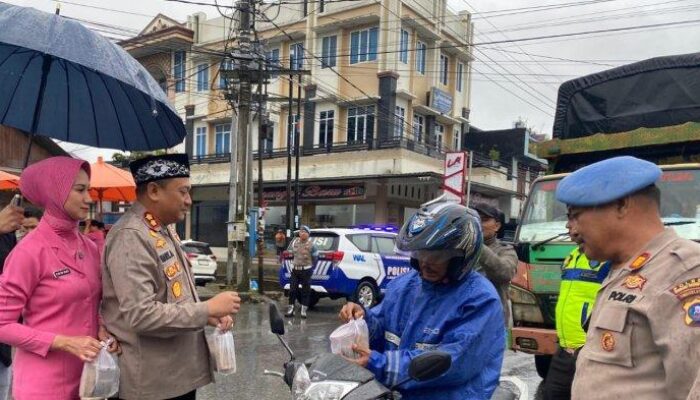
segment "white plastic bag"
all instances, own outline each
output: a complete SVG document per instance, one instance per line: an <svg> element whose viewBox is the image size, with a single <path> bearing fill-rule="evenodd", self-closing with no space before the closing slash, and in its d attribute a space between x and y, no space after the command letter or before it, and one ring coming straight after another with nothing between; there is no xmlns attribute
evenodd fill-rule
<svg viewBox="0 0 700 400"><path fill-rule="evenodd" d="M331 346L331 352L340 355L350 358L355 359L359 358L359 354L352 350L352 345L356 344L361 347L369 348L369 337L368 328L365 320L361 318L352 320L333 331L330 336Z"/></svg>
<svg viewBox="0 0 700 400"><path fill-rule="evenodd" d="M79 390L79 396L82 398L109 398L114 396L118 393L120 372L116 355L108 352L108 348L111 343L111 340L102 343L102 348L94 361L85 363L82 373Z"/></svg>
<svg viewBox="0 0 700 400"><path fill-rule="evenodd" d="M234 338L231 331L223 332L218 328L207 332L206 337L207 343L211 354L214 359L215 366L215 370L220 373L226 375L232 374L236 372L236 362Z"/></svg>

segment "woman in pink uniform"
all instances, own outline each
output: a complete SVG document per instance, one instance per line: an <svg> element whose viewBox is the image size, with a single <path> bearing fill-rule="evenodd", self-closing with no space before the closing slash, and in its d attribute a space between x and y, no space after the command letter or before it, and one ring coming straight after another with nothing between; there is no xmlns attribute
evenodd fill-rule
<svg viewBox="0 0 700 400"><path fill-rule="evenodd" d="M87 162L66 157L54 157L39 162L27 168L21 175L20 189L24 196L34 204L45 208L45 214L37 228L25 237L8 256L0 280L0 342L9 344L17 348L13 365L13 396L15 400L77 400L79 383L84 362L93 360L101 348L98 340L105 340L110 336L99 323L98 309L101 298L100 261L96 245L78 231L78 222L87 217L91 201L88 190L90 167ZM116 344L109 350L118 351ZM24 322L17 323L21 316Z"/></svg>

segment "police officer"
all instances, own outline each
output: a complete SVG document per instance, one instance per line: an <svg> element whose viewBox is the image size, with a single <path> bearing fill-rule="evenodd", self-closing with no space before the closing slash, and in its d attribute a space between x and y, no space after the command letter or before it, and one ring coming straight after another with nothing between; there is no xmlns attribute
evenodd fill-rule
<svg viewBox="0 0 700 400"><path fill-rule="evenodd" d="M603 280L608 274L610 267L610 263L601 263L587 258L577 246L564 261L558 300L555 313L556 328L558 339L558 348L552 358L543 388L544 400L567 400L571 398L571 388L576 368L576 358L578 351L585 343L586 333L583 327L592 312L596 296ZM575 242L579 240L576 232L570 232L571 239Z"/></svg>
<svg viewBox="0 0 700 400"><path fill-rule="evenodd" d="M301 303L301 318L307 318L307 310L310 303L310 297L311 293L310 284L312 276L313 268L318 251L312 240L309 238L310 232L308 226L302 225L299 230L299 237L292 244L292 251L293 255L291 276L290 283L289 304L286 316L291 318L294 314L295 304L297 300ZM299 291L299 285L303 287Z"/></svg>
<svg viewBox="0 0 700 400"><path fill-rule="evenodd" d="M478 213L480 217L483 236L485 246L483 246L479 261L475 269L487 277L495 287L500 297L504 312L504 320L506 325L510 325L510 307L508 294L508 290L510 282L515 275L518 261L517 254L512 246L501 242L497 237L498 233L505 221L503 212L497 208L485 203L478 203L472 206Z"/></svg>
<svg viewBox="0 0 700 400"><path fill-rule="evenodd" d="M188 158L183 153L149 157L132 162L130 168L137 186L137 200L112 228L107 237L103 260L103 295L101 315L109 331L119 339L123 353L119 358L120 374L120 398L129 400L196 399L195 389L211 382L210 359L203 328L208 324L228 331L233 323L232 317L240 308L240 299L235 292L224 292L205 302L199 301L190 266L180 247L179 238L169 226L182 220L191 205Z"/></svg>
<svg viewBox="0 0 700 400"><path fill-rule="evenodd" d="M640 400L700 398L700 351L696 348L700 342L700 245L677 236L673 229L665 228L659 214L660 192L655 184L661 176L661 170L654 164L633 157L626 156L609 159L587 166L564 178L558 186L556 197L568 206L568 228L578 236L580 248L589 259L611 261L611 271L601 286L589 324L586 342L578 357L571 398L588 400L634 398Z"/></svg>

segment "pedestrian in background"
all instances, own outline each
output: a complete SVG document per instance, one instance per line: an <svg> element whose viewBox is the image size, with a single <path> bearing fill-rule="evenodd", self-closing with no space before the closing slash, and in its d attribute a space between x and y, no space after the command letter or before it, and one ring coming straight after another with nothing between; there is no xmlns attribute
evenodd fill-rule
<svg viewBox="0 0 700 400"><path fill-rule="evenodd" d="M313 269L318 252L316 247L310 237L310 230L308 226L302 225L299 230L299 236L292 244L291 250L293 254L292 266L289 295L289 304L286 316L291 318L294 314L296 301L299 301L301 305L301 318L307 318L307 310L310 303L311 290L310 285ZM298 288L301 284L301 290Z"/></svg>
<svg viewBox="0 0 700 400"><path fill-rule="evenodd" d="M473 205L473 209L477 211L481 220L481 225L484 241L481 254L475 270L488 278L488 279L495 287L499 295L503 309L504 315L504 321L507 327L511 325L510 308L510 303L508 289L511 281L516 273L518 261L517 255L514 249L511 245L501 242L496 236L503 225L505 217L503 212L497 208L485 203L478 203Z"/></svg>
<svg viewBox="0 0 700 400"><path fill-rule="evenodd" d="M660 216L660 192L655 183L662 177L662 170L652 163L629 156L623 156L602 161L580 169L563 179L557 187L556 198L568 206L568 228L578 236L580 248L589 259L611 261L611 270L598 293L595 307L589 321L586 342L578 356L571 397L576 400L614 400L632 398L639 400L680 399L698 399L700 395L700 351L696 348L700 340L700 244L679 237L672 228L666 228Z"/></svg>
<svg viewBox="0 0 700 400"><path fill-rule="evenodd" d="M43 212L39 209L33 206L29 206L24 208L24 217L20 228L17 230L16 235L18 241L22 239L31 232L37 227L40 221L43 216Z"/></svg>
<svg viewBox="0 0 700 400"><path fill-rule="evenodd" d="M94 242L98 249L101 255L103 253L105 242L104 224L100 221L93 219L87 219L85 225L85 234Z"/></svg>
<svg viewBox="0 0 700 400"><path fill-rule="evenodd" d="M278 261L281 263L283 261L282 256L282 254L286 248L286 236L283 230L282 229L278 229L274 237L276 250L276 253L278 257Z"/></svg>
<svg viewBox="0 0 700 400"><path fill-rule="evenodd" d="M584 327L593 310L597 293L610 268L610 263L590 260L577 246L565 260L562 267L562 274L559 293L555 311L555 318L558 346L552 358L543 387L543 400L571 400L571 390L576 370L576 361L579 351L585 343L586 335ZM573 241L578 244L581 238L574 232L570 231L570 236Z"/></svg>
<svg viewBox="0 0 700 400"><path fill-rule="evenodd" d="M86 217L90 207L89 183L90 167L87 162L66 157L54 157L39 162L25 169L21 176L20 190L29 201L45 209L45 214L35 231L16 245L8 257L0 281L0 341L16 348L13 366L13 396L15 400L36 399L77 400L81 373L85 362L93 361L101 348L100 340L107 340L111 335L99 324L98 309L101 298L100 263L98 252L93 243L78 231L78 221ZM119 351L115 342L110 351Z"/></svg>
<svg viewBox="0 0 700 400"><path fill-rule="evenodd" d="M164 399L195 400L197 388L211 383L210 356L203 329L208 325L227 331L234 325L232 316L240 309L240 299L235 292L222 292L206 302L199 301L192 272L178 239L169 226L183 220L192 203L190 195L189 164L186 154L168 154L148 157L132 162L130 168L136 184L137 200L110 230L104 250L102 315L105 323L122 344L123 352L119 359L120 373L119 398L129 400L160 400Z"/></svg>

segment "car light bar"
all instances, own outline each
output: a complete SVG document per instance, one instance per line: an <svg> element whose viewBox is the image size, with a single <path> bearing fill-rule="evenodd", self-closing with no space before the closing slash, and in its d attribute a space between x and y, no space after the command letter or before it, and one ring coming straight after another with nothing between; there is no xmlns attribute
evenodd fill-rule
<svg viewBox="0 0 700 400"><path fill-rule="evenodd" d="M354 227L354 229L371 230L375 231L392 232L396 233L400 230L397 226L389 224L362 224Z"/></svg>

